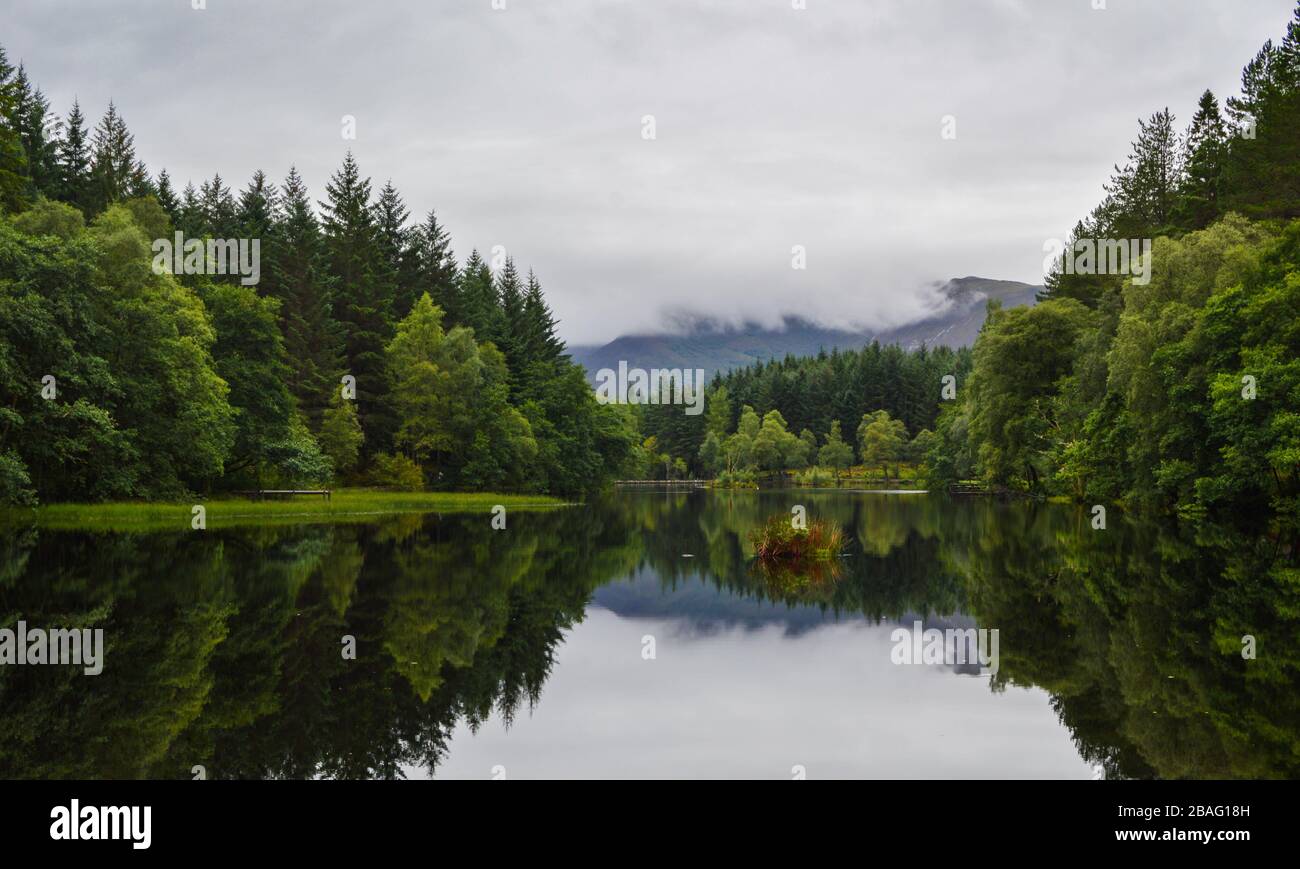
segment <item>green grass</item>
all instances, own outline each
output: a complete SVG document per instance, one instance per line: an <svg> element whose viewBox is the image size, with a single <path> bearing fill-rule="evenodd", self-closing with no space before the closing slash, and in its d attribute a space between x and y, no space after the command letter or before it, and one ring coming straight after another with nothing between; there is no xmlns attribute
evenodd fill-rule
<svg viewBox="0 0 1300 869"><path fill-rule="evenodd" d="M789 516L774 516L763 525L750 531L750 540L759 561L788 560L824 560L838 557L846 544L839 524L815 518L808 521L806 528L794 528Z"/></svg>
<svg viewBox="0 0 1300 869"><path fill-rule="evenodd" d="M507 495L488 493L423 492L398 492L356 488L335 489L328 501L319 496L296 496L288 499L258 501L224 495L207 498L200 496L186 502L118 502L94 504L61 503L29 508L0 508L0 525L33 525L54 530L148 531L167 530L191 530L192 508L200 504L206 509L206 525L208 529L253 525L296 524L326 522L372 522L386 515L409 513L488 513L498 503L509 511L544 509L566 506L566 501L540 495Z"/></svg>

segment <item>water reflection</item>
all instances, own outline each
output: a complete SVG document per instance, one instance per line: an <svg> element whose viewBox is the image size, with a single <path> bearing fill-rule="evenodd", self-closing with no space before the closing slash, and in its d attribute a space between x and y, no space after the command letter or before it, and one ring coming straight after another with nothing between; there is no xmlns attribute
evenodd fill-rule
<svg viewBox="0 0 1300 869"><path fill-rule="evenodd" d="M511 516L508 531L493 532L486 516L402 516L368 525L320 525L170 534L92 534L13 529L0 533L0 623L105 628L105 672L89 678L73 667L0 666L0 777L187 777L198 763L213 777L391 777L414 774L489 774L479 757L537 758L586 733L568 767L547 767L546 774L779 775L804 762L826 775L1058 775L1062 743L1076 764L1100 764L1111 777L1296 777L1299 772L1300 575L1293 548L1221 528L1177 529L1112 519L1106 532L1092 531L1086 514L1067 507L785 490L780 492L628 494L581 508ZM796 503L844 527L851 546L826 577L774 577L753 569L745 541L750 529ZM931 626L982 626L1001 630L1001 664L994 679L944 670L919 676L889 664L888 628L915 618ZM639 654L643 635L655 635L660 655L647 668ZM1242 636L1255 636L1257 659L1242 659ZM344 637L356 638L356 661L342 656Z"/></svg>

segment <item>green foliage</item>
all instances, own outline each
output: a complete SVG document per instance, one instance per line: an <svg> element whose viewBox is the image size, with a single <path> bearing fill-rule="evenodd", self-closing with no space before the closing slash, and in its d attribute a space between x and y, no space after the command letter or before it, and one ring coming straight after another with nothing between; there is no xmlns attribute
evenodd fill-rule
<svg viewBox="0 0 1300 869"><path fill-rule="evenodd" d="M373 458L370 480L375 486L402 491L421 491L424 487L424 474L419 465L409 457L401 454L378 453Z"/></svg>
<svg viewBox="0 0 1300 869"><path fill-rule="evenodd" d="M327 455L318 441L313 435L301 414L294 413L283 435L266 443L263 454L264 470L278 487L291 487L303 483L318 486L328 483L333 477L334 466L331 456Z"/></svg>
<svg viewBox="0 0 1300 869"><path fill-rule="evenodd" d="M1073 299L1049 300L1032 309L992 313L975 347L975 367L958 403L941 414L927 464L929 485L950 484L977 474L992 486L1068 496L1093 503L1119 502L1200 517L1212 511L1244 517L1267 511L1294 524L1300 492L1300 364L1300 291L1300 221L1291 221L1278 235L1271 227L1231 214L1202 230L1155 241L1150 281L1124 283L1121 293L1091 312Z"/></svg>
<svg viewBox="0 0 1300 869"><path fill-rule="evenodd" d="M1071 371L1079 337L1090 322L1089 310L1073 299L1048 300L1036 306L1005 311L991 303L986 322L974 349L974 367L965 390L970 414L969 435L978 446L977 457L978 471L988 484L1022 489L1037 490L1047 469L1044 458L1050 434L1056 425L1050 400L1059 387L1059 381Z"/></svg>
<svg viewBox="0 0 1300 869"><path fill-rule="evenodd" d="M124 337L105 349L105 357L118 387L113 416L132 424L132 445L142 458L136 493L150 497L177 494L221 475L237 435L236 413L228 401L229 387L216 370L212 353L217 337L201 298L170 275L152 273L149 243L126 208L116 204L95 220L88 232L103 254L98 263L97 279L105 288L105 329L108 334Z"/></svg>
<svg viewBox="0 0 1300 869"><path fill-rule="evenodd" d="M289 368L286 363L283 343L277 321L278 301L258 296L254 289L237 283L204 283L199 286L217 340L212 349L216 372L228 386L228 399L233 411L234 443L222 469L227 476L250 468L255 482L273 450L282 454L288 445L310 436L304 429L291 436L297 417L293 398L287 386Z"/></svg>
<svg viewBox="0 0 1300 869"><path fill-rule="evenodd" d="M825 443L821 448L818 454L818 463L823 466L830 467L841 473L852 465L854 457L852 446L845 442L841 433L840 423L838 419L832 421Z"/></svg>
<svg viewBox="0 0 1300 869"><path fill-rule="evenodd" d="M0 504L30 505L35 503L36 496L23 459L11 450L0 454Z"/></svg>
<svg viewBox="0 0 1300 869"><path fill-rule="evenodd" d="M893 465L897 475L897 466L905 457L908 444L905 427L901 421L892 419L887 411L879 410L871 414L864 414L857 430L861 461L865 466L880 468L883 477L889 478L889 466Z"/></svg>
<svg viewBox="0 0 1300 869"><path fill-rule="evenodd" d="M0 46L0 214L19 210L26 197L27 158L19 131L19 105L17 90L13 82L15 69L8 61L4 49Z"/></svg>
<svg viewBox="0 0 1300 869"><path fill-rule="evenodd" d="M537 276L508 262L496 275L476 252L458 269L447 232L431 211L422 226L412 226L401 196L390 181L372 199L370 182L350 153L326 186L319 217L302 179L292 167L280 190L259 170L237 195L219 174L178 191L165 171L150 179L121 113L112 103L91 134L76 102L62 125L48 124L48 103L22 69L11 66L0 48L0 210L16 213L0 224L0 384L12 399L0 413L0 454L5 456L4 500L178 496L192 490L329 479L330 468L347 475L378 452L407 451L437 485L464 488L493 486L572 495L599 489L637 463L637 414L597 404L578 366L569 361ZM154 274L151 241L171 238L175 229L190 237L257 239L263 261L257 289L243 286L239 277ZM433 338L423 311L399 340L398 327L427 293L446 313ZM354 376L357 402L338 403L340 379ZM40 397L46 376L55 378L57 398ZM692 416L678 436L693 437L697 424ZM670 456L668 470L685 474Z"/></svg>
<svg viewBox="0 0 1300 869"><path fill-rule="evenodd" d="M700 464L707 474L717 474L722 467L723 459L723 450L722 443L717 433L709 430L699 452Z"/></svg>
<svg viewBox="0 0 1300 869"><path fill-rule="evenodd" d="M505 357L491 344L476 345L472 331L460 326L445 334L441 325L443 315L426 292L400 324L387 352L393 390L391 399L401 421L395 440L436 479L442 477L452 485L474 488L521 485L538 450L529 424L523 414L508 404L509 388Z"/></svg>
<svg viewBox="0 0 1300 869"><path fill-rule="evenodd" d="M814 466L798 472L794 476L795 481L798 485L815 487L831 485L835 483L837 475L834 470L818 466Z"/></svg>
<svg viewBox="0 0 1300 869"><path fill-rule="evenodd" d="M320 449L330 459L334 473L345 476L357 467L364 436L353 401L343 400L340 393L336 393L330 405L324 412L318 438Z"/></svg>
<svg viewBox="0 0 1300 869"><path fill-rule="evenodd" d="M717 487L724 488L751 489L759 488L753 471L745 470L724 470L719 472L714 482Z"/></svg>
<svg viewBox="0 0 1300 869"><path fill-rule="evenodd" d="M345 373L356 378L359 411L368 450L383 450L391 444L396 426L387 403L385 347L392 337L395 277L384 255L372 208L370 179L363 177L351 152L326 186L327 199L322 203L324 256L335 282L332 300L332 312L341 325L344 337Z"/></svg>
<svg viewBox="0 0 1300 869"><path fill-rule="evenodd" d="M15 216L12 224L21 233L33 236L52 236L66 241L76 236L84 229L85 223L82 213L72 206L41 197L27 210Z"/></svg>
<svg viewBox="0 0 1300 869"><path fill-rule="evenodd" d="M770 410L764 417L758 432L753 438L749 452L750 460L758 470L769 471L780 471L788 469L801 469L807 465L808 459L803 441L788 431L784 417L776 410Z"/></svg>

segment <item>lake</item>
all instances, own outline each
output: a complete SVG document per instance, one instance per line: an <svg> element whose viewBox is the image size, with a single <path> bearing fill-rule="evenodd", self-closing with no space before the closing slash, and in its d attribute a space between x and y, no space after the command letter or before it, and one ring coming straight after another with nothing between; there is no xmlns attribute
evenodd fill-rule
<svg viewBox="0 0 1300 869"><path fill-rule="evenodd" d="M1112 510L1104 530L1081 507L927 495L781 489L756 492L626 492L571 508L509 513L505 529L492 529L492 515L406 514L345 523L139 533L7 529L0 533L0 627L100 627L106 647L98 676L71 665L0 665L0 776L7 778L593 777L900 778L1296 777L1300 772L1300 574L1292 553L1265 534L1140 522ZM748 534L771 516L789 516L794 505L841 526L849 543L842 557L807 570L766 571L751 562ZM908 661L917 623L926 630L996 638L996 660Z"/></svg>

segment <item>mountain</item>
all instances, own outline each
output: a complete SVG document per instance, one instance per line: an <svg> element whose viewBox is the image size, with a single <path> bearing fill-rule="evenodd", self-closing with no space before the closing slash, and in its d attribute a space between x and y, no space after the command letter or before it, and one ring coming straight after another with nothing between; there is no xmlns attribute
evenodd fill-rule
<svg viewBox="0 0 1300 869"><path fill-rule="evenodd" d="M899 344L908 349L914 349L923 344L930 347L943 345L954 348L973 345L985 318L986 302L990 299L999 299L1005 308L1032 306L1036 300L1036 294L1045 288L1040 285L1031 285L1020 282L967 277L950 280L944 287L948 302L939 313L915 323L882 332L873 337L882 344Z"/></svg>
<svg viewBox="0 0 1300 869"><path fill-rule="evenodd" d="M782 329L770 329L755 325L723 329L708 321L699 321L683 334L624 335L605 345L575 345L568 348L573 359L584 366L592 379L601 368L617 369L620 361L626 361L629 368L704 368L707 378L718 372L789 354L800 356L814 355L822 349L858 349L874 340L911 349L921 345L958 347L972 345L983 323L988 299L998 299L1008 308L1035 304L1035 294L1044 288L1019 282L966 277L951 280L942 288L946 299L937 314L904 326L876 332L832 329L792 316L785 317Z"/></svg>

